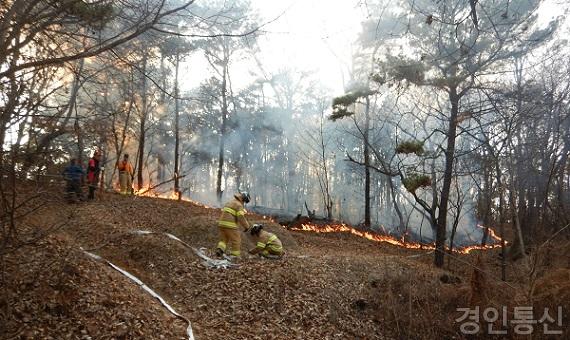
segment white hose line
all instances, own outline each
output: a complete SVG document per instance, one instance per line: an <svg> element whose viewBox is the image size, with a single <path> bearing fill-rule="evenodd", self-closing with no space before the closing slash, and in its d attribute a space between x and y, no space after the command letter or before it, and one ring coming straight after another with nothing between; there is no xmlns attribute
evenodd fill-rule
<svg viewBox="0 0 570 340"><path fill-rule="evenodd" d="M86 251L81 248L82 251L90 257L100 262L104 262L137 284L160 302L163 306L167 308L170 313L187 322L188 326L186 332L189 340L194 340L194 338L190 320L178 313L158 294L140 280L140 279L98 255ZM209 258L205 253L204 248L196 249L172 234L164 232L156 232L144 230L136 230L131 232L133 234L140 235L159 234L163 234L172 239L182 244L186 247L193 250L195 254L203 260L202 264L209 268L222 268L224 269L234 267L239 267L239 265L234 263L227 259L219 260Z"/></svg>
<svg viewBox="0 0 570 340"><path fill-rule="evenodd" d="M213 259L207 256L205 252L205 248L196 249L180 239L174 235L166 232L157 232L145 230L135 230L130 233L140 235L159 234L163 234L172 239L182 244L186 247L193 250L194 253L203 260L202 263L206 268L225 269L235 267L239 267L239 264L233 263L227 256L223 259Z"/></svg>
<svg viewBox="0 0 570 340"><path fill-rule="evenodd" d="M98 261L104 262L137 284L155 298L158 299L163 306L166 307L169 312L179 318L187 322L188 325L186 331L189 340L194 340L194 338L190 320L178 313L158 294L145 284L139 279L133 275L100 256L86 251L82 249L85 254Z"/></svg>

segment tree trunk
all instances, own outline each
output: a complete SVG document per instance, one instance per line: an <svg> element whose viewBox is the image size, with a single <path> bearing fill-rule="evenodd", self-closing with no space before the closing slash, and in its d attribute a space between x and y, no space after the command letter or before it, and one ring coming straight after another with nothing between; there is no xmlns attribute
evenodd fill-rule
<svg viewBox="0 0 570 340"><path fill-rule="evenodd" d="M117 114L113 114L112 119L112 131L115 148L116 157L117 157L113 170L109 179L110 183L108 184L112 184L112 180L115 174L120 161L120 156L123 152L129 126L130 118L133 106L134 98L133 83L132 79L126 84L124 84L125 88L124 90L128 95L128 108L127 108L125 120L121 129L121 135L119 136L117 132L117 128L116 124L117 118Z"/></svg>
<svg viewBox="0 0 570 340"><path fill-rule="evenodd" d="M528 210L525 203L525 187L527 184L524 180L525 174L521 173L522 169L516 166L512 153L508 155L509 168L512 172L511 179L511 184L509 196L511 213L516 235L516 245L510 249L520 251L520 254L514 254L513 258L518 258L519 255L524 256L525 252L524 241L522 231L522 227L520 224L520 214L525 214ZM523 64L521 58L515 58L515 76L517 89L516 108L517 115L520 115L523 109L522 104L522 98ZM529 152L523 149L523 145L519 143L515 146L514 153L516 158L520 160L524 159L524 154ZM518 207L515 197L515 193L518 187ZM518 130L518 139L523 140L521 135L522 131ZM536 182L541 180L540 175ZM532 210L533 204L529 201ZM531 185L536 185L536 183L532 183Z"/></svg>
<svg viewBox="0 0 570 340"><path fill-rule="evenodd" d="M364 132L364 153L365 175L365 213L364 224L366 228L370 228L371 223L370 210L370 167L369 169L370 163L369 136L370 118L370 97L366 95L365 121Z"/></svg>
<svg viewBox="0 0 570 340"><path fill-rule="evenodd" d="M327 145L325 141L324 122L324 116L325 112L322 110L319 120L319 133L318 137L320 155L320 165L321 169L317 173L320 182L321 190L322 197L327 220L332 220L332 208L333 202L332 202L330 185L329 172L326 153L327 149Z"/></svg>
<svg viewBox="0 0 570 340"><path fill-rule="evenodd" d="M453 170L455 154L455 148L457 124L457 120L459 101L460 97L457 93L457 87L451 87L449 93L449 97L451 108L449 124L447 134L447 146L445 152L445 167L443 181L443 185L440 199L439 212L437 220L436 243L435 259L434 262L437 267L441 267L444 265L446 230L449 197L453 175Z"/></svg>
<svg viewBox="0 0 570 340"><path fill-rule="evenodd" d="M77 164L82 165L83 163L83 153L84 145L79 118L76 108L76 100L77 96L80 86L79 81L84 64L84 60L82 59L79 64L78 72L76 75L72 94L73 98L70 102L69 112L69 116L71 116L71 111L75 109L75 116L74 129L77 139L77 154L76 158L77 160Z"/></svg>
<svg viewBox="0 0 570 340"><path fill-rule="evenodd" d="M501 170L499 161L497 158L496 163L496 177L498 189L499 203L499 207L498 211L499 217L499 229L501 240L501 279L506 282L506 248L504 228L505 221L504 202L504 188L502 178L502 170Z"/></svg>
<svg viewBox="0 0 570 340"><path fill-rule="evenodd" d="M565 188L565 182L566 170L568 167L568 161L570 154L570 136L564 136L564 146L561 152L561 158L559 162L558 170L556 176L557 180L556 187L556 198L558 203L556 211L556 215L558 220L564 225L569 223L570 221L568 218L570 214L569 215L570 202L568 199L568 192ZM564 125L563 131L570 131L570 119L567 119Z"/></svg>
<svg viewBox="0 0 570 340"><path fill-rule="evenodd" d="M174 191L177 196L178 200L182 199L179 185L179 147L180 143L179 132L179 89L178 85L179 65L180 58L178 52L175 57L176 62L175 67L175 87L174 91L175 97L175 139L174 162Z"/></svg>
<svg viewBox="0 0 570 340"><path fill-rule="evenodd" d="M406 224L404 218L404 217L401 211L397 200L396 193L394 185L392 176L387 176L387 179L390 190L390 194L392 201L392 203L398 217L399 222L399 226L398 228L400 233L404 235L405 235L406 231Z"/></svg>
<svg viewBox="0 0 570 340"><path fill-rule="evenodd" d="M216 186L216 192L218 203L221 204L222 202L222 197L223 193L222 188L222 181L224 162L224 152L225 146L226 128L228 115L227 96L227 69L228 65L225 62L223 69L222 90L221 88L222 102L222 118L220 132L220 139L218 161L217 179Z"/></svg>
<svg viewBox="0 0 570 340"><path fill-rule="evenodd" d="M491 217L492 211L491 207L492 203L492 188L491 181L492 183L491 172L492 170L489 169L489 163L486 158L483 161L483 191L481 194L482 196L480 204L482 217L484 230L483 235L481 242L481 246L485 246L488 240L489 232L489 226L491 222Z"/></svg>
<svg viewBox="0 0 570 340"><path fill-rule="evenodd" d="M143 169L144 159L145 137L146 129L147 109L147 101L146 97L147 93L147 81L146 77L147 57L147 53L146 51L143 52L142 69L142 86L141 97L142 103L141 114L139 144L138 157L137 180L137 186L138 190L142 189L144 184L143 181Z"/></svg>

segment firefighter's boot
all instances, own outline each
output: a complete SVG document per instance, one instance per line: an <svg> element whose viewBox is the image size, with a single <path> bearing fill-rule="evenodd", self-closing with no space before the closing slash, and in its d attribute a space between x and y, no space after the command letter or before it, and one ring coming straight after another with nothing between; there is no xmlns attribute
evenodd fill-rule
<svg viewBox="0 0 570 340"><path fill-rule="evenodd" d="M222 259L224 258L224 252L221 248L217 248L215 252L216 257Z"/></svg>

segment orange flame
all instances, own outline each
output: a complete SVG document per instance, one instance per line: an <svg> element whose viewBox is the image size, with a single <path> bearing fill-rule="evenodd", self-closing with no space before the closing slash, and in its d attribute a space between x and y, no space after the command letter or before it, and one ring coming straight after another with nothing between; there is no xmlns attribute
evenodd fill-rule
<svg viewBox="0 0 570 340"><path fill-rule="evenodd" d="M147 185L139 190L135 190L134 193L135 196L146 197L159 198L173 200L178 200L178 194L173 191L169 193L160 193L155 191L154 189ZM192 200L187 198L181 197L181 201L189 202L201 207L206 208L213 208L200 202ZM263 215L262 218L267 221L277 223L274 219L269 216ZM247 210L244 212L248 213Z"/></svg>
<svg viewBox="0 0 570 340"><path fill-rule="evenodd" d="M403 237L401 240L391 236L377 234L372 232L358 230L354 228L350 227L345 224L339 224L325 225L321 226L312 224L303 224L299 227L293 228L293 230L302 231L310 231L318 233L341 233L343 232L348 233L374 241L379 242L384 242L401 247L412 249L424 249L431 250L435 249L435 244L427 244L415 242L406 242ZM478 245L463 247L453 250L456 252L464 254L468 254L473 250L485 250L500 247L500 244L490 245L482 246ZM497 236L494 233L494 232L489 233L495 240Z"/></svg>
<svg viewBox="0 0 570 340"><path fill-rule="evenodd" d="M171 200L178 200L178 193L173 191L169 193L161 193L157 192L148 186L147 186L133 192L135 196L146 197L159 198ZM199 202L192 200L188 198L181 197L180 200L183 201L192 203L195 205L206 208L210 208L210 207Z"/></svg>
<svg viewBox="0 0 570 340"><path fill-rule="evenodd" d="M274 219L269 216L263 215L262 217L263 219L273 223L277 223Z"/></svg>
<svg viewBox="0 0 570 340"><path fill-rule="evenodd" d="M493 229L492 228L488 228L488 232L490 237L496 241L501 241L501 237L497 235ZM479 228L484 228L486 227L482 225L478 225ZM506 240L505 243L507 243Z"/></svg>
<svg viewBox="0 0 570 340"><path fill-rule="evenodd" d="M301 224L301 227L292 228L292 230L303 231L310 231L318 233L340 233L345 232L377 242L385 242L393 245L410 249L418 249L435 250L435 244L430 244L415 242L411 242L405 241L404 237L398 239L392 236L384 235L366 231L358 230L343 224L318 225L312 224ZM173 200L178 200L178 194L173 191L170 193L158 193L148 186L134 191L134 195L142 197L146 197L159 198ZM467 254L474 250L486 250L501 247L500 243L496 244L483 246L477 245L463 247L452 250L459 253ZM181 201L189 202L201 207L212 208L201 203L187 198L181 197ZM497 236L493 229L488 228L489 234L493 240L500 241L501 237ZM273 218L264 215L262 218L271 222L277 223ZM478 225L479 228L485 228L481 225Z"/></svg>

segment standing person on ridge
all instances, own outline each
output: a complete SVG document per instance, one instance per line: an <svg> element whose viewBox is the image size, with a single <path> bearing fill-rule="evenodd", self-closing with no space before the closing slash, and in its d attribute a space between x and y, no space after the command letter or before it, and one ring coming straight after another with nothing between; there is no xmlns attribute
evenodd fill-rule
<svg viewBox="0 0 570 340"><path fill-rule="evenodd" d="M93 200L95 197L95 192L99 182L99 177L101 169L100 165L101 153L99 150L96 150L93 155L93 157L89 160L88 164L87 173L87 180L89 191L88 200Z"/></svg>
<svg viewBox="0 0 570 340"><path fill-rule="evenodd" d="M77 160L74 158L72 158L68 166L67 165L62 174L66 182L66 198L69 203L73 203L77 201L75 200L83 201L82 191L81 187L84 175L84 171L81 165L77 164Z"/></svg>
<svg viewBox="0 0 570 340"><path fill-rule="evenodd" d="M132 193L132 180L134 173L133 168L128 159L130 155L124 154L122 161L117 164L117 167L119 171L119 175L120 191L122 195L127 195Z"/></svg>
<svg viewBox="0 0 570 340"><path fill-rule="evenodd" d="M238 224L245 233L249 228L249 224L245 217L245 213L244 204L249 203L250 197L248 191L234 194L234 199L225 204L218 222L218 227L220 235L220 240L217 245L216 254L217 256L221 257L226 253L229 247L229 254L234 257L240 257L241 239L241 235L238 229Z"/></svg>

